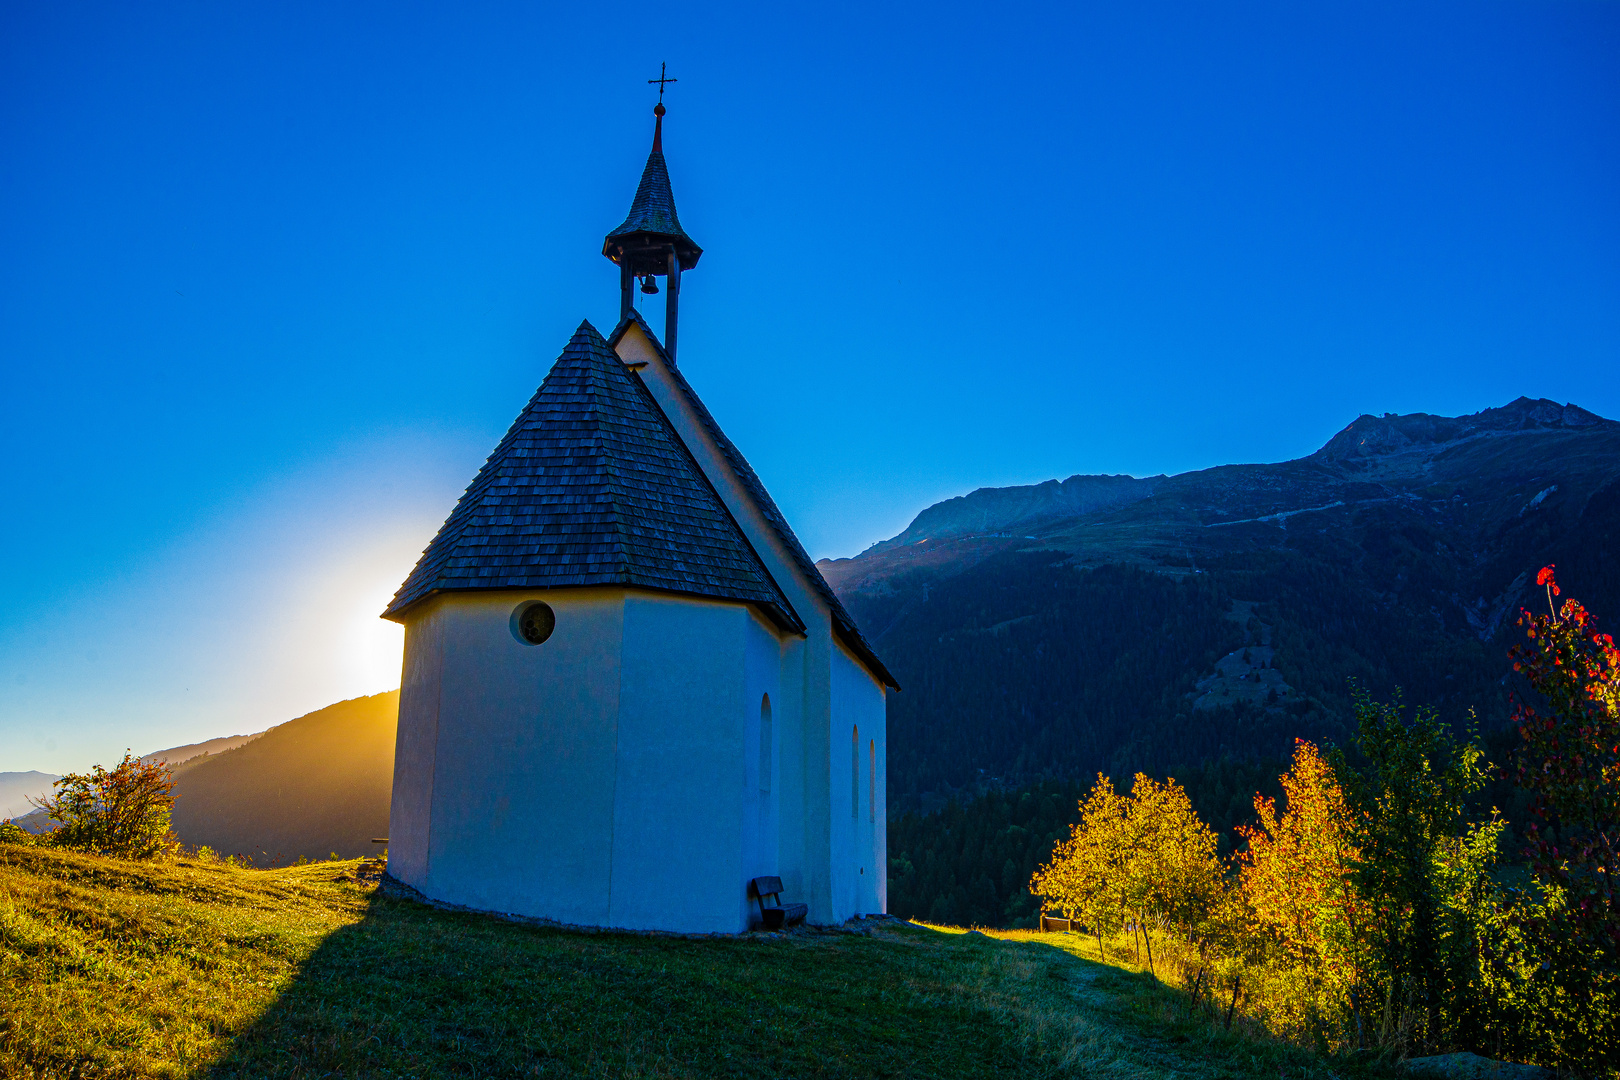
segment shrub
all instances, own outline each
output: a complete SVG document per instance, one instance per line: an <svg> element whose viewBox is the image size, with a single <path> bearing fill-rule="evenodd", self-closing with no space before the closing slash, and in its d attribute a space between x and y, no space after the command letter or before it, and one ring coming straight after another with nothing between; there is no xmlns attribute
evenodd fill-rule
<svg viewBox="0 0 1620 1080"><path fill-rule="evenodd" d="M126 752L119 764L110 771L97 764L90 773L66 775L54 782L55 794L33 803L61 826L49 835L50 844L131 859L147 859L176 852L179 845L170 828L174 778L167 763L146 763Z"/></svg>
<svg viewBox="0 0 1620 1080"><path fill-rule="evenodd" d="M0 843L8 843L28 845L34 843L36 838L30 833L17 824L11 819L0 820Z"/></svg>
<svg viewBox="0 0 1620 1080"><path fill-rule="evenodd" d="M1551 565L1537 575L1547 594L1548 614L1520 613L1527 640L1511 651L1515 670L1526 679L1531 693L1514 696L1514 717L1523 740L1516 781L1533 795L1536 820L1530 826L1528 851L1536 887L1516 905L1511 921L1522 934L1528 955L1503 957L1498 967L1524 1015L1518 1038L1561 1064L1595 1070L1620 1058L1620 894L1620 667L1620 652L1610 635L1597 632L1594 618L1573 598L1556 605L1559 592Z"/></svg>

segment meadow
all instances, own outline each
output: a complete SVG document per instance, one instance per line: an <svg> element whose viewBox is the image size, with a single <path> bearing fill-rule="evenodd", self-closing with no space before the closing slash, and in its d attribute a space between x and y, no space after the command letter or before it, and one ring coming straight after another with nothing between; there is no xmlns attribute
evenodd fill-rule
<svg viewBox="0 0 1620 1080"><path fill-rule="evenodd" d="M379 864L351 859L262 871L195 858L136 862L33 845L0 842L0 1076L36 1079L76 1077L930 1077L1336 1077L1397 1075L1393 1066L1369 1058L1324 1056L1275 1041L1238 1017L1229 1031L1219 1016L1189 1007L1186 995L1116 957L1099 964L1093 939L1025 931L973 932L890 920L865 920L845 928L707 938L568 931L437 909L381 884Z"/></svg>

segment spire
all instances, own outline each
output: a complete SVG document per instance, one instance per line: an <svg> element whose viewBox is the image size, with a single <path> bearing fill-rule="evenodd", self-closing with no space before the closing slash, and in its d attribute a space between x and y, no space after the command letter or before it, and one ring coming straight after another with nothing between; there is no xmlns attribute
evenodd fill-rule
<svg viewBox="0 0 1620 1080"><path fill-rule="evenodd" d="M627 218L605 238L603 254L613 262L628 267L633 277L668 274L667 254L672 249L678 254L683 270L694 267L703 250L686 234L679 222L661 141L664 106L655 106L655 130L651 150Z"/></svg>
<svg viewBox="0 0 1620 1080"><path fill-rule="evenodd" d="M636 278L642 279L641 290L648 294L658 292L654 277L668 277L663 348L673 365L675 355L679 291L682 270L694 268L703 251L683 230L678 219L662 146L662 121L667 112L661 101L666 85L677 80L667 77L667 65L658 78L647 81L659 84L660 100L654 109L655 125L651 150L629 212L624 222L604 239L603 255L620 267L621 320L634 310Z"/></svg>

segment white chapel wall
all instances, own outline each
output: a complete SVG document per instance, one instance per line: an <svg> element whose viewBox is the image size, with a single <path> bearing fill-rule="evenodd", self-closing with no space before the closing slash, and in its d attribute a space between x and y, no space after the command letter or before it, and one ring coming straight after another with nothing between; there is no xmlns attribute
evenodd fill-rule
<svg viewBox="0 0 1620 1080"><path fill-rule="evenodd" d="M807 639L795 635L781 637L778 670L780 695L772 695L776 769L772 793L777 812L776 875L784 881L784 900L807 903L809 882L806 866L807 855L804 715Z"/></svg>
<svg viewBox="0 0 1620 1080"><path fill-rule="evenodd" d="M748 678L749 633L754 619L745 605L634 591L626 597L612 849L612 903L607 922L614 927L734 933L746 928L743 838L745 815L755 807L747 789L747 733L757 709L756 686L761 694L776 688L774 679Z"/></svg>
<svg viewBox="0 0 1620 1080"><path fill-rule="evenodd" d="M779 762L783 783L779 840L786 899L808 902L811 923L836 923L831 873L833 813L829 803L829 776L832 652L830 610L804 580L795 559L734 474L728 462L640 328L632 325L617 343L617 353L625 362L637 365L643 381L801 619L808 625L805 638L784 641L782 672L785 699L792 699L792 740Z"/></svg>
<svg viewBox="0 0 1620 1080"><path fill-rule="evenodd" d="M830 763L832 797L831 830L831 886L835 918L840 922L855 915L886 911L886 788L883 769L886 762L886 714L884 689L841 644L832 651L832 730Z"/></svg>
<svg viewBox="0 0 1620 1080"><path fill-rule="evenodd" d="M571 589L454 593L439 599L441 687L432 797L431 841L421 890L429 896L476 908L537 916L575 924L600 925L608 922L616 731L625 603L622 589ZM554 633L542 645L524 645L511 632L513 608L528 599L544 599L557 615Z"/></svg>
<svg viewBox="0 0 1620 1080"><path fill-rule="evenodd" d="M783 643L780 634L756 612L750 611L745 650L745 689L744 808L742 846L742 875L744 883L760 876L783 876L780 852L781 791L780 764L784 730L791 723L781 677ZM756 914L744 896L750 919Z"/></svg>
<svg viewBox="0 0 1620 1080"><path fill-rule="evenodd" d="M438 729L444 624L441 604L435 598L418 606L406 626L390 813L388 859L389 873L399 880L419 889L424 885L427 866L435 756Z"/></svg>

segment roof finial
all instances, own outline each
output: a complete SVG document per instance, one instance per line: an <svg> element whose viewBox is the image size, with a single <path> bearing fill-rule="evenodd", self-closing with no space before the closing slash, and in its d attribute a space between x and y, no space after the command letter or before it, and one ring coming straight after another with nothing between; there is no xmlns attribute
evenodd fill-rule
<svg viewBox="0 0 1620 1080"><path fill-rule="evenodd" d="M666 111L662 103L662 98L667 84L677 82L677 79L667 77L667 62L661 62L661 71L658 79L647 80L649 84L659 84L659 101L655 106L654 113L656 118L655 125L655 131L652 148L652 153L661 153L661 129L662 119Z"/></svg>

